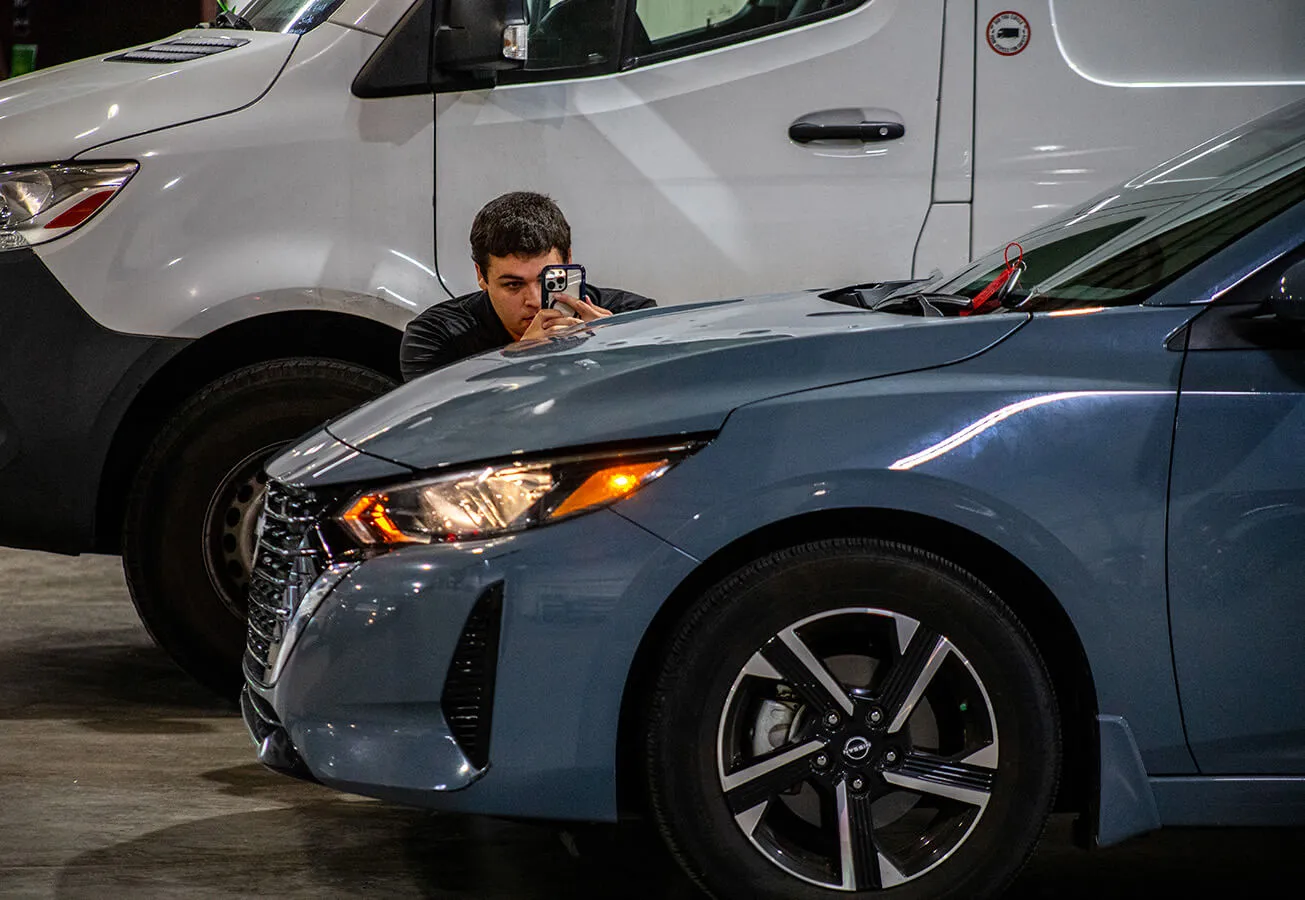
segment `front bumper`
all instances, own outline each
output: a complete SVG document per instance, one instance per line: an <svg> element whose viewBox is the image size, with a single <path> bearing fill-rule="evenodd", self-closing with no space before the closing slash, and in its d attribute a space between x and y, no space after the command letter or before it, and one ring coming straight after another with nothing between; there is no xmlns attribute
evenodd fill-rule
<svg viewBox="0 0 1305 900"><path fill-rule="evenodd" d="M287 732L264 701L246 686L240 697L242 718L258 751L259 762L272 769L287 775L309 781L316 781L289 739Z"/></svg>
<svg viewBox="0 0 1305 900"><path fill-rule="evenodd" d="M616 817L616 759L618 724L626 681L638 644L663 601L697 562L611 511L601 512L491 541L403 548L358 565L327 594L284 652L275 681L266 685L247 671L248 691L272 715L246 719L264 762L283 772L302 763L308 776L332 787L414 805L491 814L600 820ZM450 694L450 674L465 670L468 632L496 596L499 633L497 650L490 656L484 743L470 746L458 699Z"/></svg>
<svg viewBox="0 0 1305 900"><path fill-rule="evenodd" d="M107 330L90 318L47 268L33 250L0 251L0 475L0 545L68 552L97 550L94 530L101 475L111 442L125 414L145 382L188 341L123 334Z"/></svg>

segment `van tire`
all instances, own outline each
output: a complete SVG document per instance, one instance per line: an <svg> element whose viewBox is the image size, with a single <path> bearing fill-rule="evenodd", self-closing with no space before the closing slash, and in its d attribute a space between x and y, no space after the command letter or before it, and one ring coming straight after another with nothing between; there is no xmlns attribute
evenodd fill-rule
<svg viewBox="0 0 1305 900"><path fill-rule="evenodd" d="M122 536L123 565L132 600L150 636L186 671L211 690L234 698L242 682L241 661L246 640L245 599L239 576L231 573L240 568L232 527L252 541L252 516L256 516L258 487L265 461L289 442L347 410L395 386L387 376L363 367L325 358L290 358L250 365L213 381L183 403L152 442L137 472L127 499Z"/></svg>

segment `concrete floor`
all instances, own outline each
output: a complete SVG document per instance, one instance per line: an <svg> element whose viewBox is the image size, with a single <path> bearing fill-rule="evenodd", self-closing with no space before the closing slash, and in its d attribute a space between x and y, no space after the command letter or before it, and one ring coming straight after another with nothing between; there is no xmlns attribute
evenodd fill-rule
<svg viewBox="0 0 1305 900"><path fill-rule="evenodd" d="M64 557L0 550L0 823L0 898L161 897L310 897L358 895L458 898L689 898L697 895L664 856L630 829L592 827L563 831L559 826L431 814L346 795L278 776L257 765L235 708L214 699L193 684L153 647L131 608L116 559ZM1298 896L1305 873L1305 830L1167 830L1106 851L1086 853L1068 845L1069 819L1057 816L1035 858L1007 895L1017 900L1183 896L1187 898Z"/></svg>

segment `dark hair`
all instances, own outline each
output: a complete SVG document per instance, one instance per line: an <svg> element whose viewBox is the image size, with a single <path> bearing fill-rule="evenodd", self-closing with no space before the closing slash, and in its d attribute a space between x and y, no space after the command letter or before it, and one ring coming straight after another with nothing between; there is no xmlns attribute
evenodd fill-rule
<svg viewBox="0 0 1305 900"><path fill-rule="evenodd" d="M510 192L491 200L475 215L470 234L472 259L486 275L490 256L505 257L511 255L531 257L545 254L556 247L564 259L569 259L571 248L571 228L556 203L546 195L530 192Z"/></svg>

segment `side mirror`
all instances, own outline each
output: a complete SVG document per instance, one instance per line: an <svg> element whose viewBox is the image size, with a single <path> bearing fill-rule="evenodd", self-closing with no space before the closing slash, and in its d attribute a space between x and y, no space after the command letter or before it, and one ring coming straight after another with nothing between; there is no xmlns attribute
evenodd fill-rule
<svg viewBox="0 0 1305 900"><path fill-rule="evenodd" d="M525 0L438 0L434 46L434 65L437 70L448 72L467 72L488 73L494 70L518 67L525 56L525 36L527 21Z"/></svg>
<svg viewBox="0 0 1305 900"><path fill-rule="evenodd" d="M1294 264L1285 271L1277 287L1269 296L1268 301L1273 312L1280 320L1298 325L1305 325L1305 260Z"/></svg>

